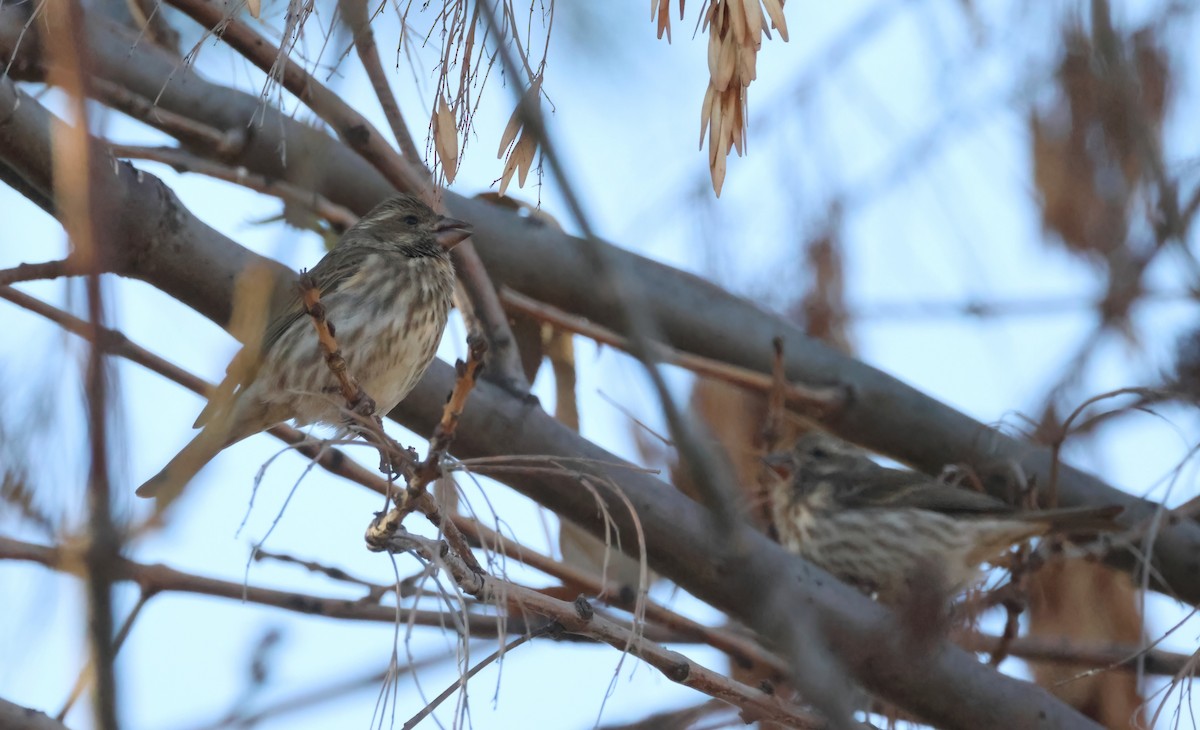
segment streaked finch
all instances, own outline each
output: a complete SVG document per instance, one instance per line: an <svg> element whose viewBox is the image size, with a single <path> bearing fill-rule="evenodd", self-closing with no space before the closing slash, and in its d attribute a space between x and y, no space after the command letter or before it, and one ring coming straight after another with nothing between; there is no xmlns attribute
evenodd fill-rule
<svg viewBox="0 0 1200 730"><path fill-rule="evenodd" d="M381 203L345 232L338 243L310 272L348 368L380 414L390 411L411 391L431 363L445 328L454 290L454 272L448 251L471 234L469 224L440 216L418 199L404 194ZM172 499L218 451L249 436L291 419L301 426L317 422L342 427L348 420L338 384L319 348L318 337L298 291L270 310L257 363L230 367L231 377L240 378L231 397L211 400L194 424L204 428L157 475L136 489L139 496Z"/></svg>
<svg viewBox="0 0 1200 730"><path fill-rule="evenodd" d="M948 485L916 472L880 466L855 447L824 433L812 432L800 438L788 454L767 459L791 471L790 478L780 481L770 498L773 520L782 545L841 579L893 606L912 600L915 591L931 588L952 596L972 585L980 577L980 564L996 559L1015 544L1050 533L1091 534L1118 529L1112 518L1121 511L1121 507L1073 508L1020 512L1004 502L981 493Z"/></svg>

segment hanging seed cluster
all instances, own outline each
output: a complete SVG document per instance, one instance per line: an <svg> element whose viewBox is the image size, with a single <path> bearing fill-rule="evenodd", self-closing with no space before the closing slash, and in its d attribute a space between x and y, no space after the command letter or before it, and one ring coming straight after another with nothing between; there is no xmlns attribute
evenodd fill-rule
<svg viewBox="0 0 1200 730"><path fill-rule="evenodd" d="M740 157L746 150L747 88L756 77L756 59L764 35L770 38L771 27L777 29L781 38L786 42L788 38L782 0L710 0L701 9L701 31L709 33L708 60L710 79L701 110L701 150L707 135L710 172L715 193L719 196L724 182L728 154L735 148ZM651 0L651 17L658 22L658 38L666 33L670 43L669 0ZM679 1L680 18L684 13L684 0Z"/></svg>

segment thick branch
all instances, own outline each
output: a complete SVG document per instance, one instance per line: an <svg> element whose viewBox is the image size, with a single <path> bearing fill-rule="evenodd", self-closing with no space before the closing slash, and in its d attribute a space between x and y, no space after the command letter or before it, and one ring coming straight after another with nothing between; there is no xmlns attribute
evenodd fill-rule
<svg viewBox="0 0 1200 730"><path fill-rule="evenodd" d="M535 404L482 381L475 389L459 424L455 446L458 456L525 455L564 459L575 468L497 475L520 492L600 536L607 527L586 484L604 501L628 550L637 550L635 515L644 532L650 565L695 595L766 634L799 637L797 625L803 623L814 650L826 641L834 656L868 689L935 724L953 728L1094 727L1091 723L1038 687L994 672L947 642L935 642L926 656L914 656L901 628L885 609L779 547L744 523L734 526L727 540L713 540L710 513L658 479L624 467L619 460L548 416ZM136 216L113 215L111 238L137 254L117 256L124 273L147 281L219 322L228 320L234 277L256 256L191 218L166 187L149 175L104 162L102 179L119 209L136 211ZM454 370L439 361L392 416L420 433L431 434L442 415L445 394L453 388ZM10 159L5 139L22 141L26 150L49 132L49 113L25 94L15 115L18 92L10 81L0 79L0 119L10 119L0 130L0 159ZM757 573L775 576L769 584L759 581L744 568L752 560ZM35 167L22 176L49 175ZM173 229L153 225L169 218Z"/></svg>
<svg viewBox="0 0 1200 730"><path fill-rule="evenodd" d="M66 726L42 712L17 705L6 700L0 698L0 726L9 730L67 730Z"/></svg>
<svg viewBox="0 0 1200 730"><path fill-rule="evenodd" d="M783 337L788 381L812 387L843 387L852 394L849 403L826 427L854 441L934 474L950 463L967 463L983 473L996 464L1015 462L1042 488L1050 483L1051 452L1004 435L875 369L808 338L798 326L694 276L613 247L612 254L621 272L653 295L646 302L666 342L677 349L769 374L774 336ZM154 46L134 44L132 34L99 18L90 18L88 30L97 72L172 110L222 130L241 128L262 113L272 116L236 154L233 161L259 174L291 181L361 213L388 195L392 188L377 170L329 136L263 107L257 96L210 84ZM595 275L583 254L585 242L488 202L445 193L445 203L452 213L475 224L477 249L490 274L498 283L616 330L621 314L601 298L578 296L591 287ZM1153 568L1167 582L1152 584L1193 604L1200 603L1200 525L1187 521L1163 525L1153 547ZM1149 518L1159 505L1126 494L1079 470L1064 466L1058 472L1058 494L1064 506L1118 504L1127 507L1121 521L1132 526ZM8 58L24 22L14 6L0 6L0 58ZM315 181L297 166L285 167L278 149L301 149L324 174ZM197 301L196 283L177 282L181 300L202 311L211 304ZM1120 565L1131 570L1135 558L1124 554ZM10 150L3 155L29 156L35 150ZM36 42L26 35L27 52L36 53ZM0 137L4 136L4 108L0 108Z"/></svg>

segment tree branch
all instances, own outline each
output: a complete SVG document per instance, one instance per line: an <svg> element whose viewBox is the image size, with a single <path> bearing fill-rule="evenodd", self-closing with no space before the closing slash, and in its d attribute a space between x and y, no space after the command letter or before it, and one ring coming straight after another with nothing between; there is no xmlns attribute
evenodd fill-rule
<svg viewBox="0 0 1200 730"><path fill-rule="evenodd" d="M885 374L807 337L796 325L699 278L611 246L620 270L637 279L642 290L655 293L646 302L666 344L677 349L768 375L773 356L772 340L783 337L787 381L813 387L842 387L851 394L848 405L825 427L866 447L935 474L947 464L966 463L982 474L997 464L1017 463L1038 485L1048 485L1052 461L1051 451L1006 436ZM444 193L450 212L475 224L474 242L493 279L533 298L587 318L621 334L619 313L601 299L577 296L592 285L595 276L582 253L585 242L487 202ZM89 17L88 30L96 73L149 98L157 98L159 105L222 130L241 128L263 110L259 97L209 83L154 46L134 43L133 35L99 17ZM254 172L315 189L329 199L362 213L388 195L392 188L377 170L332 138L268 108L273 117L237 153L233 160ZM1187 521L1168 521L1158 533L1152 549L1154 572L1167 582L1152 580L1151 586L1196 605L1200 599L1200 525ZM1133 526L1150 518L1161 505L1120 492L1091 475L1065 465L1059 470L1058 491L1063 506L1119 504L1126 508L1120 521ZM0 60L10 57L24 22L15 5L0 6ZM164 287L211 318L211 299L199 295L208 282L161 281ZM279 148L304 149L325 174L315 181L281 162ZM2 156L17 170L12 158L38 158L38 148L8 148ZM1132 572L1137 566L1133 554L1123 554L1111 561ZM156 277L186 273L187 268L170 266ZM4 119L10 106L0 106L0 137L5 136ZM36 43L27 35L25 53L36 53ZM185 259L192 255L185 245L176 252Z"/></svg>
<svg viewBox="0 0 1200 730"><path fill-rule="evenodd" d="M9 730L67 730L66 726L40 711L23 707L0 698L0 726Z"/></svg>
<svg viewBox="0 0 1200 730"><path fill-rule="evenodd" d="M398 621L444 629L454 627L461 618L460 612L451 615L438 611L426 611L383 605L374 602L313 595L289 591L271 589L187 573L163 565L145 564L122 558L113 565L116 580L135 582L148 595L165 592L176 592L210 596L274 607L297 613L349 620L393 624ZM48 568L80 576L80 565L59 548L39 545L0 536L0 560L35 562ZM469 635L486 638L495 638L502 635L498 621L488 615L487 620L474 622L469 626ZM526 628L520 623L506 627L506 631L519 632ZM520 622L520 616L505 619Z"/></svg>
<svg viewBox="0 0 1200 730"><path fill-rule="evenodd" d="M302 101L337 132L342 141L383 174L394 189L420 196L436 208L442 207L438 195L418 158L406 159L390 146L376 128L338 95L314 78L276 45L266 40L246 24L227 13L225 5L207 0L167 0L175 7L212 32L265 73L278 79L281 85ZM515 343L493 283L469 239L457 245L450 253L466 294L473 316L481 325L491 350L492 371L502 376L500 383L521 392L527 392L529 387L521 367Z"/></svg>
<svg viewBox="0 0 1200 730"><path fill-rule="evenodd" d="M781 548L743 522L734 526L728 540L713 541L711 514L660 480L622 465L620 460L563 426L531 402L485 382L479 382L461 419L454 447L458 456L521 455L564 459L572 468L497 475L518 491L600 536L608 529L592 494L603 500L628 551L636 550L639 521L650 565L688 591L741 621L764 616L777 623L772 632L785 635L799 621L812 627L805 634L816 649L827 643L830 651L867 689L933 723L948 727L977 729L1048 726L1079 728L1095 726L1039 688L992 671L947 641L935 642L926 656L914 657L902 627L884 608ZM267 262L196 221L159 180L126 166L97 162L113 203L111 239L125 244L116 257L123 274L145 280L218 322L228 320L234 278L250 262ZM0 82L0 159L20 158L31 164L22 177L49 177L49 159L31 160L27 150L47 147L51 115L34 100L16 90L10 79ZM431 434L442 415L445 394L453 389L454 372L438 361L391 416L419 433ZM747 576L747 559L776 579L768 586Z"/></svg>
<svg viewBox="0 0 1200 730"><path fill-rule="evenodd" d="M607 644L622 651L628 651L659 671L668 679L739 707L746 722L761 720L787 723L789 727L811 728L825 726L819 718L786 702L781 698L716 673L680 654L653 643L629 629L601 616L582 598L571 604L476 571L460 561L445 543L409 534L401 528L389 536L387 550L391 552L416 552L426 560L446 570L462 590L486 602L510 606L509 614L535 613L552 621L561 631L581 635Z"/></svg>

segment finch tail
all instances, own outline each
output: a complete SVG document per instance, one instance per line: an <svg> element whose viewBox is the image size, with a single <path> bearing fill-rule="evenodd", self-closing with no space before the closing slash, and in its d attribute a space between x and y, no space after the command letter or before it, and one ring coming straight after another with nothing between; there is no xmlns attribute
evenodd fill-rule
<svg viewBox="0 0 1200 730"><path fill-rule="evenodd" d="M174 500L203 467L217 455L227 444L228 440L211 428L205 428L190 441L160 472L137 488L136 492L137 496L146 498L155 497L163 507Z"/></svg>

